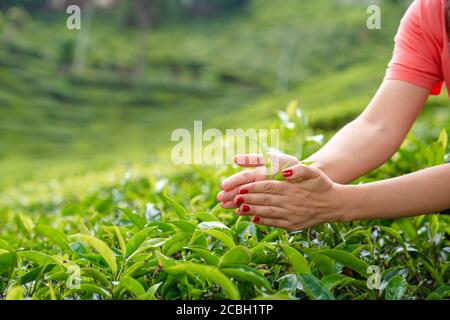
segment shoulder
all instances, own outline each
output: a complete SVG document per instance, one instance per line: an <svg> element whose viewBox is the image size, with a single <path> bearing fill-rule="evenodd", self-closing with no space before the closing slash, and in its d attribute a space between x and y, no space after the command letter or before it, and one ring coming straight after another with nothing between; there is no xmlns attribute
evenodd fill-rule
<svg viewBox="0 0 450 320"><path fill-rule="evenodd" d="M446 14L445 10L447 6L447 0L415 0L411 5L409 10L413 16L416 16L417 22L421 28L424 33L429 33L430 36L437 37L442 37L443 34L443 30L445 30L445 22L444 18Z"/></svg>
<svg viewBox="0 0 450 320"><path fill-rule="evenodd" d="M446 17L447 0L414 0L410 6L402 19L400 27L400 33L407 37L415 37L425 42L425 44L433 49L439 50L443 48L444 36L446 33L446 25L444 17Z"/></svg>

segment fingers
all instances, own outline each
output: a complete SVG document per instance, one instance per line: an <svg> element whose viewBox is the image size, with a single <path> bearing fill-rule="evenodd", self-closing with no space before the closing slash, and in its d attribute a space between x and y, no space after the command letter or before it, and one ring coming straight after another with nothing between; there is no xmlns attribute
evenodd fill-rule
<svg viewBox="0 0 450 320"><path fill-rule="evenodd" d="M268 206L250 205L245 204L241 206L236 210L236 214L241 215L256 215L262 217L274 219L279 219L283 220L283 216L284 218L287 214L287 210L277 207L272 206Z"/></svg>
<svg viewBox="0 0 450 320"><path fill-rule="evenodd" d="M285 198L279 195L271 195L262 193L260 194L249 194L239 195L235 197L234 202L237 206L238 206L245 203L246 204L258 205L265 206L271 206L282 207L283 203L285 202Z"/></svg>
<svg viewBox="0 0 450 320"><path fill-rule="evenodd" d="M284 220L268 218L258 216L254 216L251 221L257 224L260 224L272 227L282 228L285 229L289 229L289 222L288 222Z"/></svg>
<svg viewBox="0 0 450 320"><path fill-rule="evenodd" d="M285 180L296 181L300 181L305 180L314 179L319 177L321 173L318 169L313 167L307 166L300 164L297 165L286 169L282 171L282 174Z"/></svg>
<svg viewBox="0 0 450 320"><path fill-rule="evenodd" d="M265 167L255 169L249 170L245 170L237 173L229 177L222 182L221 188L226 191L229 191L240 185L249 183L257 181L266 180Z"/></svg>
<svg viewBox="0 0 450 320"><path fill-rule="evenodd" d="M252 167L261 166L265 164L264 158L263 155L259 154L239 154L241 155L236 155L234 158L234 162L238 165L242 167Z"/></svg>
<svg viewBox="0 0 450 320"><path fill-rule="evenodd" d="M281 153L272 153L270 152L269 154L273 162L277 161L279 165L280 168L284 168L288 167L293 166L299 163L298 159L293 156Z"/></svg>
<svg viewBox="0 0 450 320"><path fill-rule="evenodd" d="M266 160L262 154L240 154L235 156L234 161L236 164L242 167L253 167L262 166L266 164ZM299 161L293 156L277 152L269 152L267 153L270 158L271 162L276 164L279 168L292 166L298 164Z"/></svg>
<svg viewBox="0 0 450 320"><path fill-rule="evenodd" d="M260 181L247 184L238 187L238 193L240 194L257 193L276 194L280 195L284 193L283 192L285 188L285 185L283 188L283 182L274 180L263 180L265 181Z"/></svg>
<svg viewBox="0 0 450 320"><path fill-rule="evenodd" d="M233 202L235 201L230 200L229 201L225 201L220 203L221 207L225 209L230 209L237 208L237 205Z"/></svg>
<svg viewBox="0 0 450 320"><path fill-rule="evenodd" d="M220 191L217 195L216 198L218 202L221 202L232 201L236 195L238 195L240 191L240 187L236 187L231 190L228 191L224 190Z"/></svg>

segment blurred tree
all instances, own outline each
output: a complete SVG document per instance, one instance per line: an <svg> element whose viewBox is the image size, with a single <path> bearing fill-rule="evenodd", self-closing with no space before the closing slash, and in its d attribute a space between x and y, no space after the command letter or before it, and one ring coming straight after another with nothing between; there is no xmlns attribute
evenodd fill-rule
<svg viewBox="0 0 450 320"><path fill-rule="evenodd" d="M231 12L239 9L248 4L249 0L181 0L182 6L193 16L198 17L202 17L215 16L221 13Z"/></svg>
<svg viewBox="0 0 450 320"><path fill-rule="evenodd" d="M132 2L134 16L137 21L138 26L141 31L139 35L137 55L133 73L136 80L140 80L145 74L146 59L148 55L150 38L151 29L161 17L161 9L163 1L161 0L136 0Z"/></svg>
<svg viewBox="0 0 450 320"><path fill-rule="evenodd" d="M47 9L48 9L52 2L48 1L44 1L26 0L0 0L0 10L6 10L12 7L21 7L31 12L41 11Z"/></svg>

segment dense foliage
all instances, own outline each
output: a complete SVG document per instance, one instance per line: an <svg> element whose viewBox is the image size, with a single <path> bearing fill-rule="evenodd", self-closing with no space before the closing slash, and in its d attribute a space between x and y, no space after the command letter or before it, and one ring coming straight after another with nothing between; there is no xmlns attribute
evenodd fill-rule
<svg viewBox="0 0 450 320"><path fill-rule="evenodd" d="M255 225L246 217L240 217L218 207L215 198L220 180L235 171L230 166L217 169L199 167L189 169L167 177L125 175L121 181L76 200L68 200L6 208L0 212L0 295L7 299L240 299L248 298L281 299L441 299L449 297L450 216L436 214L408 219L325 224L311 229L290 233L284 230ZM360 182L365 182L443 162L447 144L447 135L443 130L435 143L425 145L412 136L390 162ZM302 113L292 103L287 110L279 113L281 119L274 125L281 129L286 142L295 138L296 144L290 152L302 150L304 156L321 146L321 139L313 133ZM375 274L381 274L378 288Z"/></svg>

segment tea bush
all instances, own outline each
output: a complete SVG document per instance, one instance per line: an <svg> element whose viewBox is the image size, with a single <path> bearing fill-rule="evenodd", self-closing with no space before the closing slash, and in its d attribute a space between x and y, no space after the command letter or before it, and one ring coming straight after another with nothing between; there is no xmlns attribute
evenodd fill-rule
<svg viewBox="0 0 450 320"><path fill-rule="evenodd" d="M306 230L294 232L252 224L249 219L220 208L215 200L220 180L234 172L235 168L192 167L168 176L127 175L120 181L102 188L80 199L58 199L44 203L0 208L0 298L5 299L343 299L444 299L449 297L450 216L443 214L425 215L407 219L359 221L344 223L328 223ZM443 162L447 144L445 129L434 144L425 144L411 136L390 162L357 182L365 182L385 178ZM293 102L286 111L280 112L280 120L274 125L281 129L283 141L296 141L292 149L283 150L303 158L321 146L322 138L315 135L297 106Z"/></svg>

